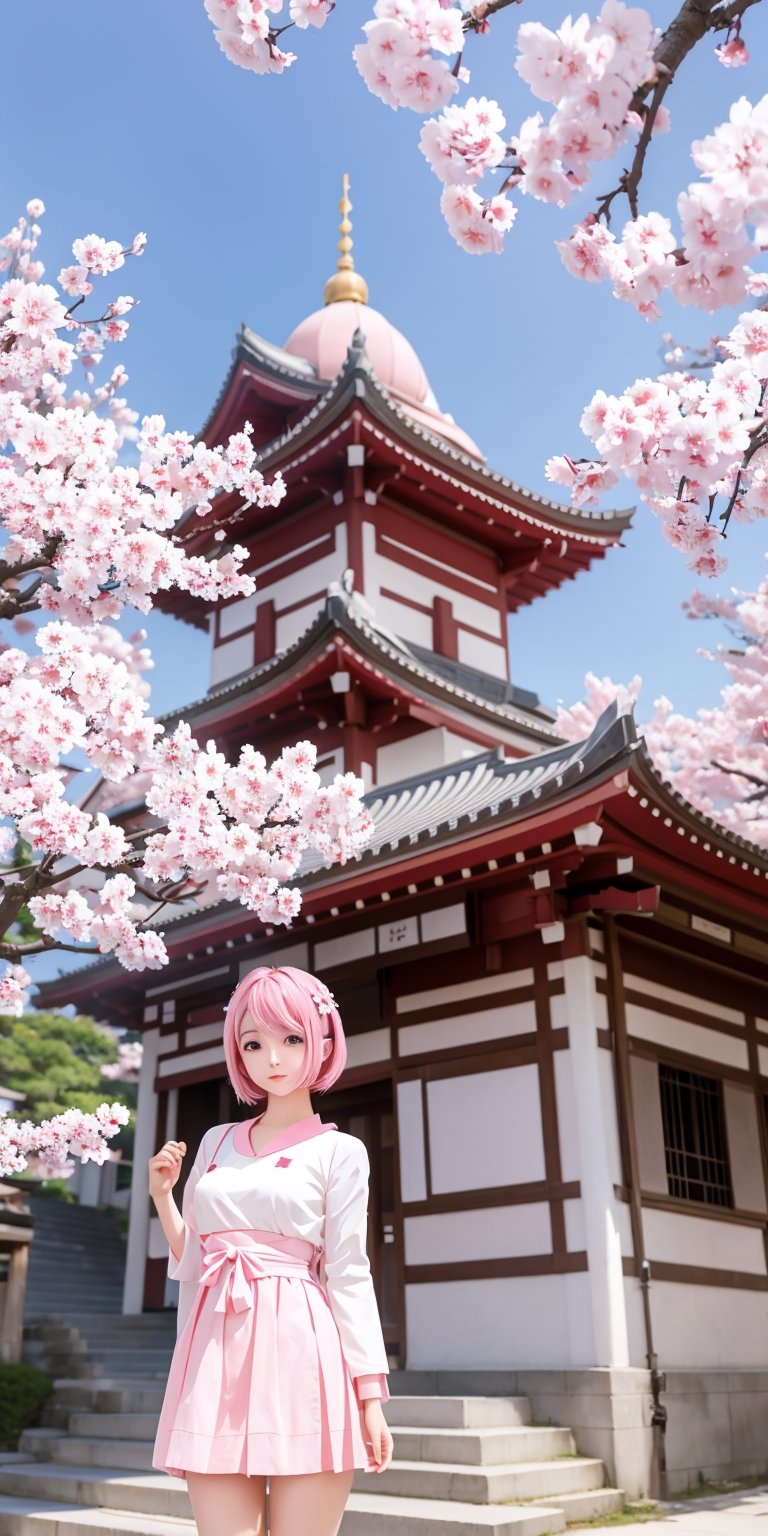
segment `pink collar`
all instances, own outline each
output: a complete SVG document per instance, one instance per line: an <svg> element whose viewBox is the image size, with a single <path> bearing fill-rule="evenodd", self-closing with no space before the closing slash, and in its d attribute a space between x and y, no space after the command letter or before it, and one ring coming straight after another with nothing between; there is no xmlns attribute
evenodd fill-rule
<svg viewBox="0 0 768 1536"><path fill-rule="evenodd" d="M250 1144L250 1129L262 1117L256 1116L247 1121L242 1121L237 1124L233 1135L233 1144L235 1151L244 1156L262 1157L312 1138L325 1132L339 1129L334 1123L323 1124L318 1113L297 1122L278 1133L256 1153Z"/></svg>

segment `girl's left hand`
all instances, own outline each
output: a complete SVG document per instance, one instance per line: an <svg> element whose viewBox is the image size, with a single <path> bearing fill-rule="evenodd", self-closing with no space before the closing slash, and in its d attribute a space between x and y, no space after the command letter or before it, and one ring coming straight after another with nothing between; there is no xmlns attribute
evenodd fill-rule
<svg viewBox="0 0 768 1536"><path fill-rule="evenodd" d="M393 1437L385 1419L380 1399L369 1399L364 1403L363 1414L365 1430L364 1437L372 1466L369 1462L369 1470L381 1472L389 1465L393 1454Z"/></svg>

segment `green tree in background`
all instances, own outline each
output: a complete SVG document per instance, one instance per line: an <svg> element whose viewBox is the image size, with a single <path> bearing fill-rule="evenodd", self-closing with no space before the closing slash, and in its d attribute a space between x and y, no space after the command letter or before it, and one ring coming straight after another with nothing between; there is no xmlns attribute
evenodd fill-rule
<svg viewBox="0 0 768 1536"><path fill-rule="evenodd" d="M0 1084L28 1095L25 1102L12 1118L37 1121L65 1112L70 1106L93 1112L105 1100L105 1093L111 1098L135 1108L137 1085L101 1078L102 1066L116 1062L118 1055L117 1044L111 1035L88 1017L78 1016L71 1018L43 1011L26 1013L20 1017L0 1016ZM121 1146L122 1138L115 1138L112 1145Z"/></svg>

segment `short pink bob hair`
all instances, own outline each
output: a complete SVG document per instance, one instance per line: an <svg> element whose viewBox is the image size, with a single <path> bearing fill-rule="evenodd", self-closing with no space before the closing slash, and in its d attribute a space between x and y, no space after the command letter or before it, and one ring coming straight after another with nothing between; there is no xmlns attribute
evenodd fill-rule
<svg viewBox="0 0 768 1536"><path fill-rule="evenodd" d="M227 1007L224 1026L224 1048L229 1077L238 1101L253 1105L264 1101L268 1095L256 1085L247 1073L239 1046L240 1034L247 1013L257 1027L268 1033L276 1033L288 1027L303 1034L306 1044L303 1076L298 1086L319 1092L328 1089L340 1076L346 1063L347 1049L341 1020L335 1005L331 1003L328 1011L319 1011L312 994L328 997L328 988L314 976L293 966L272 967L259 966L247 974L234 991ZM333 1040L332 1050L323 1062L322 1042L327 1036Z"/></svg>

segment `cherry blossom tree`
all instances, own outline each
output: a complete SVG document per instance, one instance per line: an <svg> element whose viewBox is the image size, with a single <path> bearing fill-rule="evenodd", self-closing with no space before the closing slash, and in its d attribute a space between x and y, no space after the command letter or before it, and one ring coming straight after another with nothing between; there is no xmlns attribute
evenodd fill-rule
<svg viewBox="0 0 768 1536"><path fill-rule="evenodd" d="M709 313L768 294L768 274L752 265L768 247L768 95L754 105L741 97L726 122L690 149L700 177L679 194L676 229L666 213L640 210L640 185L652 139L671 128L667 98L678 72L698 45L711 38L722 66L733 69L749 61L742 31L745 14L761 0L686 0L662 33L645 9L605 0L596 16L566 17L558 27L527 19L517 27L515 70L547 111L536 110L510 132L502 104L484 96L457 97L469 78L465 59L482 68L482 38L503 24L497 13L522 0L481 0L465 9L444 0L375 0L373 18L363 24L365 40L354 48L355 65L369 89L392 109L407 108L425 116L419 146L442 186L440 205L452 236L470 254L500 253L524 200L565 206L581 199L582 213L568 238L556 242L567 271L579 280L609 283L614 298L632 304L647 321L657 321L662 295ZM746 311L725 339L708 384L679 367L656 380L638 379L619 397L598 392L582 417L582 428L598 450L594 460L554 454L547 466L548 477L566 487L575 506L593 505L626 474L660 519L663 532L697 575L717 576L726 566L723 537L731 521L763 516L768 508L768 458L763 408L768 370L768 331L763 317ZM296 60L277 44L285 30L323 26L334 7L326 0L289 0L289 21L274 25L283 0L204 0L219 46L234 63L258 73L280 72ZM589 191L594 169L614 160L629 145L629 162L607 194ZM618 235L610 225L615 208L624 202L629 216Z"/></svg>
<svg viewBox="0 0 768 1536"><path fill-rule="evenodd" d="M157 968L168 962L158 916L169 903L192 902L204 891L241 903L264 921L288 924L301 907L294 880L305 849L317 849L328 862L343 861L363 848L372 831L359 779L349 773L322 787L309 741L286 747L270 765L252 744L231 764L212 741L201 747L184 721L168 737L149 713L143 673L151 663L142 632L127 642L114 625L128 606L146 614L156 592L178 586L209 603L256 588L245 567L248 551L217 523L211 502L222 493L237 493L240 505L278 506L286 490L279 476L267 484L258 468L249 426L214 449L167 425L159 414L138 419L121 394L127 376L119 365L102 387L93 382L106 348L124 338L134 300L121 294L100 307L92 299L97 280L111 276L145 248L142 234L127 246L92 235L73 242L74 263L60 271L57 286L46 283L37 251L43 205L36 199L0 243L0 570L0 614L10 633L0 652L0 921L0 959L9 962L0 982L0 1012L20 1013L29 978L24 961L49 949L113 955L128 969ZM56 1163L76 1144L81 1156L103 1161L107 1140L128 1117L120 1105L104 1105L92 1116L73 1110L38 1127L0 1119L0 1170L19 1170L32 1149ZM128 834L101 809L91 812L66 793L75 766L97 771L116 799L143 793L150 819L140 833ZM206 556L186 553L191 518L206 517L212 544ZM24 845L33 859L8 864L8 853ZM84 366L86 387L67 388L78 364ZM18 920L30 913L38 932L30 938Z"/></svg>
<svg viewBox="0 0 768 1536"><path fill-rule="evenodd" d="M665 696L654 701L653 712L641 729L654 762L674 788L700 810L754 842L768 847L768 577L754 593L735 593L731 598L711 597L696 590L686 606L692 619L717 620L725 624L730 643L701 653L724 668L729 678L717 707L699 709L693 719L677 713ZM603 709L623 691L636 700L640 698L642 679L636 675L625 690L608 677L599 678L589 673L585 680L585 698L568 708L559 707L556 726L567 740L580 740L591 731Z"/></svg>
<svg viewBox="0 0 768 1536"><path fill-rule="evenodd" d="M660 522L662 533L698 577L716 578L727 568L725 537L732 525L768 516L768 315L759 305L768 295L768 98L735 100L727 120L690 146L696 177L677 197L676 217L640 207L642 177L653 140L670 129L669 96L677 75L695 50L709 41L724 68L746 65L745 17L759 0L685 0L662 32L645 9L605 0L596 15L522 21L517 28L514 67L541 106L510 130L503 104L480 94L460 96L469 81L467 63L481 70L483 39L505 23L497 13L522 0L480 0L464 9L448 0L376 0L353 60L367 87L391 109L408 108L424 116L419 146L441 186L440 206L450 233L472 255L499 254L526 204L580 205L576 225L556 243L566 270L577 280L608 285L612 298L632 305L645 322L658 323L664 299L711 314L727 306L749 305L706 355L690 353L666 336L665 371L657 378L637 378L619 395L597 390L579 424L595 450L592 458L554 454L545 466L548 478L566 489L573 505L592 507L625 476ZM645 729L648 744L661 768L694 804L757 840L768 840L768 582L755 592L723 599L694 594L688 606L691 617L724 619L736 643L710 653L730 676L719 706L690 721L661 699ZM280 72L296 60L277 45L284 31L324 25L334 7L325 0L289 0L287 24L274 25L283 0L204 0L221 49L234 63L258 73ZM559 714L564 735L584 736L618 685L590 674L584 701ZM596 167L615 182L607 193L591 190ZM623 206L625 221L617 231L612 220ZM610 173L621 152L625 168Z"/></svg>

